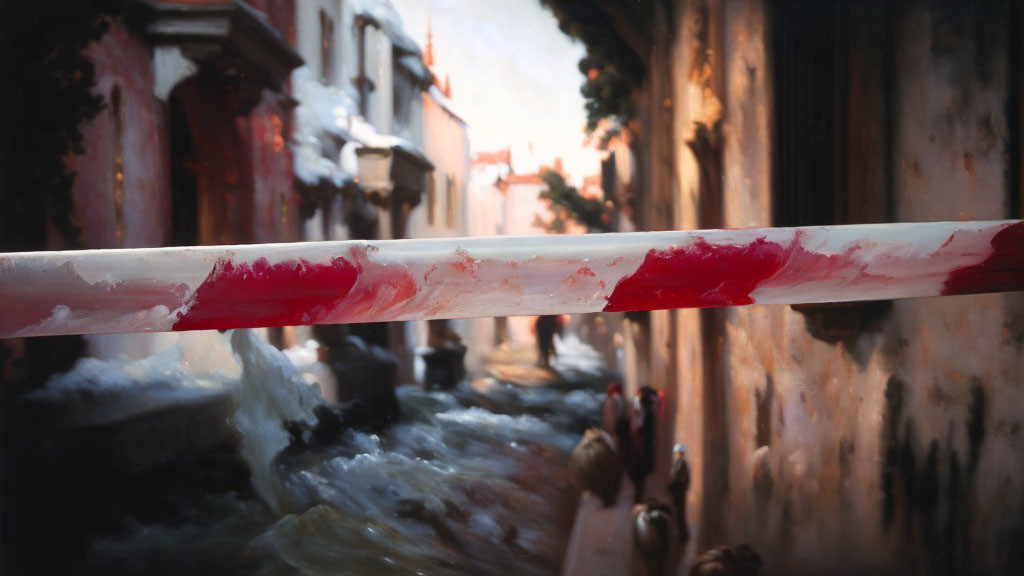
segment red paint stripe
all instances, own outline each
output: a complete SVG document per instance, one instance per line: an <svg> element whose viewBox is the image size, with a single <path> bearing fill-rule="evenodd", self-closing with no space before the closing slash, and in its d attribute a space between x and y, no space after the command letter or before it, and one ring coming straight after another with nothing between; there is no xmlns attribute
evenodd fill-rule
<svg viewBox="0 0 1024 576"><path fill-rule="evenodd" d="M748 305L754 303L751 293L760 286L783 287L807 282L822 281L848 272L854 267L859 267L857 278L862 280L868 276L853 256L860 247L854 246L839 254L822 254L804 249L800 241L801 236L798 232L787 247L761 238L744 245L712 245L702 238L690 246L650 251L635 273L619 281L608 300L605 311L623 311Z"/></svg>
<svg viewBox="0 0 1024 576"><path fill-rule="evenodd" d="M1018 222L1008 225L994 235L991 241L992 253L981 263L956 269L951 272L944 283L942 295L950 295L1024 290L1024 222Z"/></svg>
<svg viewBox="0 0 1024 576"><path fill-rule="evenodd" d="M270 265L264 257L249 263L236 264L226 259L220 259L206 279L194 292L191 303L186 313L179 313L179 319L172 328L177 331L190 330L300 325L314 324L326 317L348 295L359 276L359 268L341 257L332 259L329 264L312 264L302 259L285 261Z"/></svg>
<svg viewBox="0 0 1024 576"><path fill-rule="evenodd" d="M760 282L776 274L786 261L787 249L778 244L761 238L745 245L713 245L700 238L694 244L683 247L672 247L667 250L650 250L636 272L618 281L603 311L625 311L741 305L754 303L750 295Z"/></svg>

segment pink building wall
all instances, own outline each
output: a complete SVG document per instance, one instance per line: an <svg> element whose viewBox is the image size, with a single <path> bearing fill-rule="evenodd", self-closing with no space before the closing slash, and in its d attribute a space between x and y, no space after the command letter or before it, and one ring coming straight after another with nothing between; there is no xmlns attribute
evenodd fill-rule
<svg viewBox="0 0 1024 576"><path fill-rule="evenodd" d="M248 122L241 126L248 137L252 158L251 165L254 172L253 185L253 242L286 242L299 240L301 219L298 213L298 198L293 185L294 180L291 162L292 155L287 145L288 137L285 121L288 114L269 91L265 91L260 104L250 113Z"/></svg>
<svg viewBox="0 0 1024 576"><path fill-rule="evenodd" d="M113 22L104 38L87 48L96 68L96 92L104 97L107 106L96 118L82 127L85 155L69 157L69 165L77 174L73 191L77 221L82 228L82 246L89 248L110 248L160 246L168 243L170 230L170 182L167 133L167 116L164 104L153 95L152 53L142 39L126 30L119 22ZM120 105L115 101L120 91ZM124 179L119 183L118 174Z"/></svg>
<svg viewBox="0 0 1024 576"><path fill-rule="evenodd" d="M98 117L83 126L85 154L69 157L69 165L77 174L73 192L77 222L83 228L82 245L91 249L169 245L172 225L171 120L170 106L154 93L154 51L145 39L115 19L102 39L87 49L96 69L96 92L104 97L105 107ZM195 157L188 160L199 190L197 222L199 243L273 242L299 239L298 202L287 144L290 137L290 112L277 93L264 88L252 109L242 110L243 95L231 84L202 73L181 79L168 97L181 102ZM274 22L286 27L294 37L294 10L291 2L260 2L257 8L270 7Z"/></svg>

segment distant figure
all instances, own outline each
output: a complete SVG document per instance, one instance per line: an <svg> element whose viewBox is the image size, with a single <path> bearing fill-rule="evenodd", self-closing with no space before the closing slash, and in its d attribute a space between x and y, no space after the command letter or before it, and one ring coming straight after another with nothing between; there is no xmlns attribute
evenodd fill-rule
<svg viewBox="0 0 1024 576"><path fill-rule="evenodd" d="M604 317L597 315L593 322L593 331L590 339L593 346L602 356L609 371L614 372L618 370L617 354L617 350L614 339L615 334Z"/></svg>
<svg viewBox="0 0 1024 576"><path fill-rule="evenodd" d="M671 513L668 506L653 499L643 504L635 504L632 509L632 539L631 544L632 574L636 576L664 576L669 573L672 543L672 530Z"/></svg>
<svg viewBox="0 0 1024 576"><path fill-rule="evenodd" d="M667 487L668 491L672 498L680 541L684 544L688 542L689 534L686 511L686 498L691 482L690 468L686 459L686 447L681 444L676 444L673 450L673 457L670 472L670 480Z"/></svg>
<svg viewBox="0 0 1024 576"><path fill-rule="evenodd" d="M758 554L747 544L741 544L734 547L720 546L704 552L697 557L690 571L690 576L756 576L762 563Z"/></svg>
<svg viewBox="0 0 1024 576"><path fill-rule="evenodd" d="M630 428L626 402L623 398L621 384L614 382L607 387L602 413L602 419L604 430L615 440L616 448L624 464L628 461L628 455L630 444Z"/></svg>
<svg viewBox="0 0 1024 576"><path fill-rule="evenodd" d="M574 482L578 490L590 492L599 497L605 507L613 505L616 501L622 474L621 460L615 450L614 443L607 433L597 428L591 428L585 431L582 439L572 451L569 464Z"/></svg>
<svg viewBox="0 0 1024 576"><path fill-rule="evenodd" d="M560 315L544 315L538 317L534 326L538 350L538 366L550 367L551 357L555 354L554 343L554 337L556 334L561 335L563 326Z"/></svg>
<svg viewBox="0 0 1024 576"><path fill-rule="evenodd" d="M641 502L644 497L646 477L653 471L655 460L655 444L656 418L660 397L659 393L649 386L644 386L635 395L631 409L631 441L630 460L627 469L630 478L635 485L634 500L635 504Z"/></svg>
<svg viewBox="0 0 1024 576"><path fill-rule="evenodd" d="M770 450L768 446L761 446L752 454L752 467L753 471L752 488L754 499L754 510L756 526L760 529L766 529L770 507L770 502L774 486L774 482L771 469Z"/></svg>

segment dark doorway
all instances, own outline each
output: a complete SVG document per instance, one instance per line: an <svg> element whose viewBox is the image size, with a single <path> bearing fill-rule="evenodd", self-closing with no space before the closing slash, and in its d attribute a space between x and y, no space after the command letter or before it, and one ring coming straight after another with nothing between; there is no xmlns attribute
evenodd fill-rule
<svg viewBox="0 0 1024 576"><path fill-rule="evenodd" d="M172 244L177 246L194 245L198 244L197 224L198 216L198 188L195 176L195 155L192 143L192 137L180 99L173 94L169 101L172 204Z"/></svg>

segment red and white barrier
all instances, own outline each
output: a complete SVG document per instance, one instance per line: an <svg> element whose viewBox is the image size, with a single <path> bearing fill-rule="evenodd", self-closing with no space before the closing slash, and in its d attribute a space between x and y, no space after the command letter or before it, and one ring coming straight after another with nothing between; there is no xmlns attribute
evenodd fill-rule
<svg viewBox="0 0 1024 576"><path fill-rule="evenodd" d="M664 309L672 308L855 301L1019 290L1024 289L1024 222L1020 221L923 223L614 234L333 242L0 254L0 338L85 333L169 331L288 325Z"/></svg>

